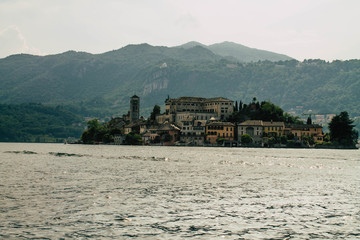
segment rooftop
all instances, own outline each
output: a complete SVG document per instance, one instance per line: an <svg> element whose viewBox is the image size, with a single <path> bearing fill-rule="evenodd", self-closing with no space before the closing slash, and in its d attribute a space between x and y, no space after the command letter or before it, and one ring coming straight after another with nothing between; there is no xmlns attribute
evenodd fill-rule
<svg viewBox="0 0 360 240"><path fill-rule="evenodd" d="M269 122L265 122L264 120L263 125L264 126L284 126L284 122L271 122L273 121Z"/></svg>
<svg viewBox="0 0 360 240"><path fill-rule="evenodd" d="M234 124L230 122L222 122L218 121L214 121L209 123L206 125L211 126L234 126Z"/></svg>
<svg viewBox="0 0 360 240"><path fill-rule="evenodd" d="M221 97L211 98L193 97L183 97L185 96L173 99L169 99L165 101L167 101L173 102L171 101L178 102L198 102L196 103L210 102L221 101L232 102L234 101Z"/></svg>
<svg viewBox="0 0 360 240"><path fill-rule="evenodd" d="M248 120L246 121L241 123L238 125L245 126L262 126L264 125L262 120Z"/></svg>

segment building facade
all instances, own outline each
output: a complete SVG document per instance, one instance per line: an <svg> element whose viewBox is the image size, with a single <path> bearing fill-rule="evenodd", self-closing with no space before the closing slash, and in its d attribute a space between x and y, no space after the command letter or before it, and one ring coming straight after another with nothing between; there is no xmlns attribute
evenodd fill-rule
<svg viewBox="0 0 360 240"><path fill-rule="evenodd" d="M264 120L263 125L263 135L265 135L269 137L274 136L279 136L284 135L284 132L285 126L284 122L276 122L270 121L272 122L265 122Z"/></svg>
<svg viewBox="0 0 360 240"><path fill-rule="evenodd" d="M212 121L207 124L206 125L205 130L205 134L207 143L214 144L216 144L218 139L223 139L227 141L234 141L234 134L235 126L234 124L229 122Z"/></svg>
<svg viewBox="0 0 360 240"><path fill-rule="evenodd" d="M216 98L212 98L206 99L208 98L194 97L179 97L181 98L171 99L170 98L165 101L165 108L166 114L177 114L182 112L203 113L213 113L217 119L222 120L226 119L233 113L234 107L234 101L220 97Z"/></svg>
<svg viewBox="0 0 360 240"><path fill-rule="evenodd" d="M262 120L248 120L239 124L238 125L238 139L240 140L242 135L248 134L250 135L252 139L254 144L258 145L262 145L262 141L264 124Z"/></svg>
<svg viewBox="0 0 360 240"><path fill-rule="evenodd" d="M294 135L294 139L298 141L302 140L304 136L309 136L313 138L314 142L323 142L324 140L324 135L322 130L322 126L317 124L291 124L286 126L285 131L286 134L292 133Z"/></svg>

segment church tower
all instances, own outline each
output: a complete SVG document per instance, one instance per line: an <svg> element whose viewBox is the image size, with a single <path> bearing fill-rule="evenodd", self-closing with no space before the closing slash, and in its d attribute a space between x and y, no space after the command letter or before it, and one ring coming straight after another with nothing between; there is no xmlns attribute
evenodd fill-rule
<svg viewBox="0 0 360 240"><path fill-rule="evenodd" d="M135 122L139 120L140 101L140 98L137 96L135 95L130 98L130 120L131 122Z"/></svg>

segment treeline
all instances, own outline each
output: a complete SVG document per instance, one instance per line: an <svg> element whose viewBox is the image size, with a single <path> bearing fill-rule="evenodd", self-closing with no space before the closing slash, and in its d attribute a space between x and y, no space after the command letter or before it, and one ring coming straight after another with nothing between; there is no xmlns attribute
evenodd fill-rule
<svg viewBox="0 0 360 240"><path fill-rule="evenodd" d="M280 107L274 104L269 101L265 101L259 102L254 96L253 101L247 104L243 104L241 100L239 103L236 100L234 108L234 113L227 119L231 122L243 122L247 120L256 120L269 121L282 122L292 124L303 124L303 121L297 116L293 116L287 113Z"/></svg>
<svg viewBox="0 0 360 240"><path fill-rule="evenodd" d="M5 142L62 142L69 137L79 138L83 130L83 121L81 117L71 112L63 106L46 106L42 104L21 104L17 105L11 104L0 104L0 141Z"/></svg>

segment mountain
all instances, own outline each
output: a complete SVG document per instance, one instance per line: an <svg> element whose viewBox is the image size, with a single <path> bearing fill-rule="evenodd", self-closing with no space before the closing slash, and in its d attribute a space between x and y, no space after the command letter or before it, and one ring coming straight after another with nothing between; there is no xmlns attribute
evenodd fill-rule
<svg viewBox="0 0 360 240"><path fill-rule="evenodd" d="M224 43L219 43L208 46L208 49L215 53L216 54L226 57L231 56L231 57L235 57L238 61L247 62L252 62L268 60L271 61L279 61L292 60L292 58L285 55L272 52L268 51L251 48L238 44L231 42L222 42Z"/></svg>
<svg viewBox="0 0 360 240"><path fill-rule="evenodd" d="M242 62L223 57L209 49L214 46L205 47L194 44L189 44L185 47L158 47L145 44L127 46L123 48L102 54L92 54L81 52L70 51L60 54L46 56L14 55L0 60L0 103L12 104L27 103L38 103L58 105L71 105L73 111L88 116L121 115L127 113L129 106L129 97L135 94L140 96L142 115L147 116L155 104L163 105L165 98L185 96L216 97L220 96L239 101L248 102L255 96L260 100L269 100L286 110L298 106L302 106L306 109L312 109L314 113L338 113L342 111L348 111L351 116L359 116L360 93L360 60L326 62L321 60L306 60L302 62L291 60L274 62L270 61ZM221 44L214 47L226 46Z"/></svg>
<svg viewBox="0 0 360 240"><path fill-rule="evenodd" d="M130 45L118 50L96 55L81 52L69 51L61 54L45 56L44 57L21 54L8 57L4 59L0 59L0 102L5 103L25 103L29 102L44 103L67 103L77 101L91 101L95 104L101 101L101 99L113 93L120 97L125 96L131 91L138 91L137 87L131 85L135 78L139 78L143 72L150 66L156 65L167 59L171 59L179 61L184 61L194 64L201 62L215 61L220 58L209 50L198 46L187 49L182 49L162 47L154 47L147 44Z"/></svg>
<svg viewBox="0 0 360 240"><path fill-rule="evenodd" d="M189 42L179 46L178 47L187 49L190 48L197 46L201 46L202 47L207 48L207 46L201 43L194 41L190 41L192 42Z"/></svg>
<svg viewBox="0 0 360 240"><path fill-rule="evenodd" d="M290 60L294 59L285 55L272 52L253 48L250 48L243 45L231 42L226 42L218 43L211 45L207 46L203 44L194 41L178 46L187 49L196 46L200 46L206 48L210 50L214 53L225 58L232 59L236 61L245 62L254 62L267 60L270 61L281 61Z"/></svg>

